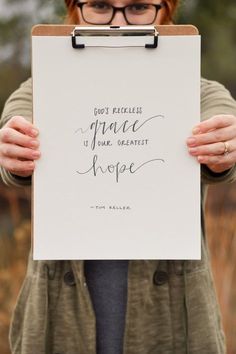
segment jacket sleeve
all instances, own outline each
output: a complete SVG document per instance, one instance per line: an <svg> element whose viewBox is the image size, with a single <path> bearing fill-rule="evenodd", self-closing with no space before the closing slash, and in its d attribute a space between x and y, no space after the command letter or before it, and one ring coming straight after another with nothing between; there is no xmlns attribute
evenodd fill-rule
<svg viewBox="0 0 236 354"><path fill-rule="evenodd" d="M9 97L5 104L2 114L0 122L0 129L4 126L8 120L14 116L22 116L32 122L32 80L28 79L26 82L22 83L20 87ZM25 186L31 184L31 178L18 177L12 174L6 170L0 165L0 173L3 181L8 185L21 186Z"/></svg>
<svg viewBox="0 0 236 354"><path fill-rule="evenodd" d="M228 90L222 85L217 82L204 79L201 79L201 119L204 120L208 119L216 115L222 114L235 115L236 117L236 101L232 97ZM206 165L201 165L201 178L203 183L208 184L219 183L223 182L228 183L236 180L236 165L229 170L222 173L215 173L210 170Z"/></svg>

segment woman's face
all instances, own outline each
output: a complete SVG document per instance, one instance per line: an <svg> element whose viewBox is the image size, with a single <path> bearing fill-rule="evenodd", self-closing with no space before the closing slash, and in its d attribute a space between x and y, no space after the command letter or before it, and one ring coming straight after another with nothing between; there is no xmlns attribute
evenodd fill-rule
<svg viewBox="0 0 236 354"><path fill-rule="evenodd" d="M79 2L77 7L79 22L82 25L109 25L124 26L129 24L134 25L162 24L165 22L166 14L166 9L164 3L160 1L156 0L92 0L87 2L83 1Z"/></svg>

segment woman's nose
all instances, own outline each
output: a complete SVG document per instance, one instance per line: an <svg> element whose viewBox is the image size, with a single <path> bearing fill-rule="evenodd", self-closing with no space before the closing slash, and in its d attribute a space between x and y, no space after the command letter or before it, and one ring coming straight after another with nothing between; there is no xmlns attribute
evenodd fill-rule
<svg viewBox="0 0 236 354"><path fill-rule="evenodd" d="M127 25L127 22L122 12L122 11L117 10L113 19L111 23L111 25L121 26L125 25L123 26Z"/></svg>

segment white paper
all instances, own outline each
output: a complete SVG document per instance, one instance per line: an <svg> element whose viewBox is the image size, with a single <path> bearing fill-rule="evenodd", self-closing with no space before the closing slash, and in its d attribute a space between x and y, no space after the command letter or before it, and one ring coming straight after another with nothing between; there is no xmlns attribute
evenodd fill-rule
<svg viewBox="0 0 236 354"><path fill-rule="evenodd" d="M34 180L33 217L34 245L34 259L200 259L200 173L198 163L187 153L186 140L192 129L200 121L200 36L160 36L158 49L146 49L142 47L124 48L88 47L76 50L71 47L70 37L37 37L33 38L33 100L34 122L40 131L40 148L42 156L37 163ZM114 42L120 44L120 38L112 38Z"/></svg>

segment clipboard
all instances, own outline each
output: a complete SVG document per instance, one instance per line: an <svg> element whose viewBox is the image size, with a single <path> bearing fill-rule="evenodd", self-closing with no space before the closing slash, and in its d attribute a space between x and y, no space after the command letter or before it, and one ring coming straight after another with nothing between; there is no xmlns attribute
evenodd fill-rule
<svg viewBox="0 0 236 354"><path fill-rule="evenodd" d="M200 166L188 153L185 142L192 129L200 121L200 37L196 28L192 26L103 26L37 25L32 30L33 118L40 132L41 157L37 164L33 180L33 200L32 204L33 228L33 259L201 259L200 196Z"/></svg>

